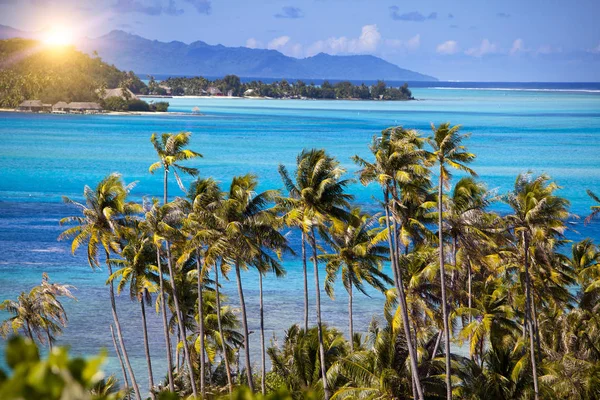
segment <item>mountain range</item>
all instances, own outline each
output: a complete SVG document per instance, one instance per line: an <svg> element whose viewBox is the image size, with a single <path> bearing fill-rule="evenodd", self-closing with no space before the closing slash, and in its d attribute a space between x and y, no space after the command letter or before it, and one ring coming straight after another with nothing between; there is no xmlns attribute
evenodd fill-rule
<svg viewBox="0 0 600 400"><path fill-rule="evenodd" d="M179 41L163 42L148 39L119 30L115 30L101 37L82 40L78 45L79 49L89 54L96 52L103 60L116 66L122 70L131 70L139 74L217 77L232 73L241 77L264 78L355 80L422 81L436 81L436 78L405 69L372 55L332 55L321 53L314 56L301 59L287 56L276 50L254 49L243 47L228 47L221 45L212 45L199 41L188 44ZM41 34L21 31L7 26L0 25L0 39L15 37L39 38Z"/></svg>

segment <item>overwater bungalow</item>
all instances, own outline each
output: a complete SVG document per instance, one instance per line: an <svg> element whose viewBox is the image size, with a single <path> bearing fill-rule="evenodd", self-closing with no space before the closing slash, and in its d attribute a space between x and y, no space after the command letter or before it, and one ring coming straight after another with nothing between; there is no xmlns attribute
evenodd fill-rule
<svg viewBox="0 0 600 400"><path fill-rule="evenodd" d="M27 112L42 112L47 111L47 112L51 111L52 105L50 104L45 104L40 100L26 100L21 103L17 108L18 111Z"/></svg>
<svg viewBox="0 0 600 400"><path fill-rule="evenodd" d="M68 111L72 113L82 113L91 114L98 113L102 111L102 107L98 103L92 102L72 102L68 104Z"/></svg>
<svg viewBox="0 0 600 400"><path fill-rule="evenodd" d="M52 106L52 112L55 113L66 113L70 111L68 103L63 101L60 101Z"/></svg>

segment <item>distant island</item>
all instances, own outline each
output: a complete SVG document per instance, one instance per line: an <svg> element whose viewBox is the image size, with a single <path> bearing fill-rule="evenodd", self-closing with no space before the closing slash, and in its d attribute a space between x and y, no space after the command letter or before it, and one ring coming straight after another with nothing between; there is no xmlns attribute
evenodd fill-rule
<svg viewBox="0 0 600 400"><path fill-rule="evenodd" d="M259 81L243 82L237 75L228 75L221 79L212 80L202 77L183 77L169 78L158 83L153 76L149 76L148 86L141 88L141 94L160 96L218 96L241 97L257 97L283 99L339 99L354 100L414 100L407 83L399 87L391 87L381 80L370 86L364 84L356 85L348 81L344 81L333 84L326 81L320 85L316 85L312 82L308 84L301 80L290 82L283 80L270 83Z"/></svg>

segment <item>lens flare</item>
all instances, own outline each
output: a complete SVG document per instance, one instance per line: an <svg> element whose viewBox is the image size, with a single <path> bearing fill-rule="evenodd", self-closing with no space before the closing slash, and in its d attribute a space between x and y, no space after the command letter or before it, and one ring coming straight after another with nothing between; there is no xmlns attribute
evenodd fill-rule
<svg viewBox="0 0 600 400"><path fill-rule="evenodd" d="M73 43L73 32L65 27L52 27L42 40L46 45L53 46L67 46Z"/></svg>

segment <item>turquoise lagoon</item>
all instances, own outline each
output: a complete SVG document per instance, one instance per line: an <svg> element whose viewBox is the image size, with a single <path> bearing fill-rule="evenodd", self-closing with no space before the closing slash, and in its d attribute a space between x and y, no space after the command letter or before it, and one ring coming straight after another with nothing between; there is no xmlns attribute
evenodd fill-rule
<svg viewBox="0 0 600 400"><path fill-rule="evenodd" d="M109 350L107 370L120 376L109 333L110 316L105 270L92 271L87 264L84 250L72 257L68 243L56 241L60 231L58 220L77 211L61 203L61 195L80 199L84 185L93 185L108 173L120 171L127 182L138 181L132 197L139 201L145 196L162 196L161 174L151 175L146 171L156 157L148 138L154 132L192 131L192 148L204 154L204 158L194 163L204 176L213 176L225 186L232 176L250 172L259 176L261 189L282 188L276 168L280 162L293 168L296 155L302 148L323 147L337 157L351 174L357 169L349 159L354 154L368 156L368 144L373 136L388 126L402 125L429 133L430 123L450 122L463 125L464 131L473 133L467 145L478 157L473 167L489 188L501 193L510 189L518 173L528 171L549 173L563 188L560 193L570 200L574 215L586 215L592 202L584 192L588 188L600 193L600 94L584 92L443 89L424 88L413 90L419 101L405 102L215 99L170 99L170 110L185 113L181 115L122 116L32 115L0 112L0 299L13 298L40 281L42 272L48 272L53 281L75 285L78 302L66 301L70 324L57 342L70 345L73 353L81 355L96 354L101 347ZM285 261L287 276L283 279L268 278L265 282L265 305L267 340L281 339L286 328L302 319L302 281L301 264L297 258L289 257ZM117 299L127 345L139 382L145 386L147 379L138 304L124 294ZM249 312L254 366L259 366L258 300L257 274L250 272L243 275ZM149 323L155 380L165 376L165 355L160 318L151 312ZM374 293L372 298L358 296L355 302L356 315L355 330L363 330L374 315L381 315L383 298ZM323 309L325 321L345 331L347 322L346 296L339 287L335 301L325 299ZM372 211L379 192L375 186L366 187L356 184L350 188L358 204ZM586 226L574 217L571 238L578 239L588 236L600 241L600 222ZM234 278L224 285L231 304L237 305ZM173 181L169 192L173 196L182 194ZM298 249L298 234L291 233L292 246ZM191 115L193 107L199 107L203 115Z"/></svg>

